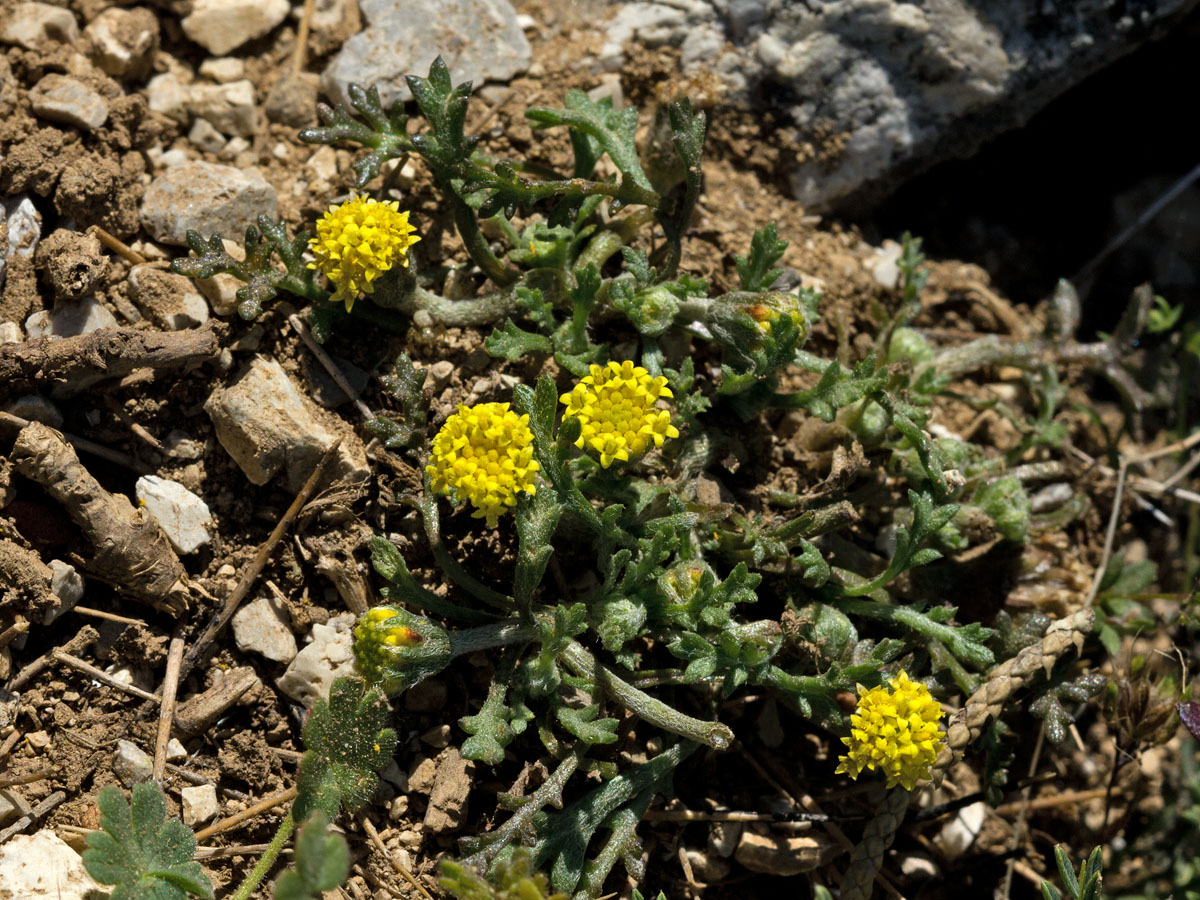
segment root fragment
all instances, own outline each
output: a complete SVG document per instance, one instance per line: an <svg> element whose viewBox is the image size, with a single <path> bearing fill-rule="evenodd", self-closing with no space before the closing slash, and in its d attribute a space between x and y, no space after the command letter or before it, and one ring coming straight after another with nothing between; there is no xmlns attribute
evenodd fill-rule
<svg viewBox="0 0 1200 900"><path fill-rule="evenodd" d="M189 597L184 568L158 524L147 511L135 508L125 496L111 494L102 487L80 462L74 450L57 431L35 422L22 429L15 442L11 458L21 474L39 484L64 507L92 545L93 558L85 564L89 573L111 583L134 598L177 616L187 610Z"/></svg>

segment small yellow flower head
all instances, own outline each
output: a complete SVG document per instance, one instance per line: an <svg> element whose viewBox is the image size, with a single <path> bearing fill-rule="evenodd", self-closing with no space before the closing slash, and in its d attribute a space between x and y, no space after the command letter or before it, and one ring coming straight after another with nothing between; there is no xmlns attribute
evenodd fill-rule
<svg viewBox="0 0 1200 900"><path fill-rule="evenodd" d="M911 791L918 780L927 778L946 739L938 726L941 715L940 707L923 684L913 681L902 671L891 682L892 691L883 686L868 689L858 685L859 699L855 714L851 718L851 736L841 739L850 749L841 759L836 772L849 774L853 780L865 769L880 769L886 774L888 788L898 784Z"/></svg>
<svg viewBox="0 0 1200 900"><path fill-rule="evenodd" d="M330 207L317 224L317 235L309 240L309 247L317 258L307 266L322 271L336 288L332 299L336 302L344 301L348 312L360 293L372 294L376 278L397 264L408 268L407 248L421 239L411 234L415 229L408 222L409 211L400 212L396 201L380 201L356 194L344 203Z"/></svg>
<svg viewBox="0 0 1200 900"><path fill-rule="evenodd" d="M575 446L592 450L599 456L602 467L607 468L615 461L628 461L643 454L650 446L661 447L665 439L678 437L680 432L671 424L669 411L656 408L656 400L673 396L664 377L651 377L646 369L627 361L620 363L613 361L604 366L590 365L590 371L571 392L561 395L560 400L567 408L562 418L579 417L582 432Z"/></svg>
<svg viewBox="0 0 1200 900"><path fill-rule="evenodd" d="M492 402L469 407L460 404L457 412L449 417L433 440L431 459L426 468L436 492L454 496L457 501L468 500L476 509L472 517L486 519L488 526L495 526L500 515L516 505L518 493L535 494L534 474L541 468L533 456L533 436L528 426L528 415L518 416L507 403Z"/></svg>

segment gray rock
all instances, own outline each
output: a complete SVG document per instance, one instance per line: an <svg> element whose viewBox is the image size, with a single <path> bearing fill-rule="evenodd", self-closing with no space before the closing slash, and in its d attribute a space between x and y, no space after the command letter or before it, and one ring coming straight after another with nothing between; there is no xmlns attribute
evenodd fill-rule
<svg viewBox="0 0 1200 900"><path fill-rule="evenodd" d="M509 0L362 0L360 7L369 26L349 39L322 74L321 85L325 94L337 102L348 103L348 84L377 85L384 105L412 97L403 76L413 73L424 76L437 55L441 54L451 66L451 75L455 83L469 80L478 86L489 80L504 81L527 69L532 59L531 49Z"/></svg>
<svg viewBox="0 0 1200 900"><path fill-rule="evenodd" d="M68 10L61 7L39 2L20 2L10 8L0 20L0 43L16 44L30 50L44 49L59 43L73 43L79 36L78 25L73 14Z"/></svg>
<svg viewBox="0 0 1200 900"><path fill-rule="evenodd" d="M48 625L64 613L74 608L83 597L85 590L85 582L73 566L57 559L53 559L47 564L51 571L51 591L59 601L59 605L45 614L42 620L42 625Z"/></svg>
<svg viewBox="0 0 1200 900"><path fill-rule="evenodd" d="M319 86L319 78L315 73L302 72L295 75L284 75L279 78L269 92L264 105L264 111L271 121L295 127L303 127L315 121L316 117L315 113Z"/></svg>
<svg viewBox="0 0 1200 900"><path fill-rule="evenodd" d="M192 827L210 820L218 814L219 808L215 785L208 784L183 787L180 792L181 800L182 818L185 825Z"/></svg>
<svg viewBox="0 0 1200 900"><path fill-rule="evenodd" d="M42 310L31 315L25 322L25 330L29 338L46 337L70 337L88 333L107 327L117 327L117 321L114 315L94 297L88 297L77 301L65 301L59 304L51 311Z"/></svg>
<svg viewBox="0 0 1200 900"><path fill-rule="evenodd" d="M112 764L113 773L128 787L150 779L153 773L153 758L130 741L122 739L118 741Z"/></svg>
<svg viewBox="0 0 1200 900"><path fill-rule="evenodd" d="M278 602L266 597L260 597L238 610L231 623L237 647L244 652L252 651L276 662L289 663L296 657L298 649L287 615Z"/></svg>
<svg viewBox="0 0 1200 900"><path fill-rule="evenodd" d="M226 146L227 138L205 119L195 119L188 134L188 141L202 151L216 155Z"/></svg>
<svg viewBox="0 0 1200 900"><path fill-rule="evenodd" d="M74 78L54 73L43 77L29 92L31 103L34 113L45 120L71 125L86 131L92 131L99 127L107 120L109 113L108 102L99 94Z"/></svg>
<svg viewBox="0 0 1200 900"><path fill-rule="evenodd" d="M17 835L0 847L0 883L6 896L23 900L80 900L100 894L102 888L86 871L81 856L69 846L51 829L47 828L30 835Z"/></svg>
<svg viewBox="0 0 1200 900"><path fill-rule="evenodd" d="M775 0L665 0L623 4L609 23L599 62L611 72L621 68L625 42L679 47L684 72L715 73L729 88L731 101L754 103L760 97L789 97L787 111L799 142L812 149L799 157L788 175L796 198L811 211L856 207L871 202L903 181L942 160L969 155L998 133L1020 125L1051 101L1095 71L1166 31L1195 5L1196 0L1149 0L1131 14L1116 14L1110 0L1081 0L1048 14L1038 4L981 4L960 0L923 4L878 0L830 0L820 3L792 3Z"/></svg>
<svg viewBox="0 0 1200 900"><path fill-rule="evenodd" d="M211 540L207 527L211 522L211 511L202 499L177 482L156 476L149 475L140 477L135 485L135 495L138 501L157 521L171 544L182 554L191 554Z"/></svg>
<svg viewBox="0 0 1200 900"><path fill-rule="evenodd" d="M147 102L150 110L164 115L185 125L189 119L188 105L189 87L180 81L174 72L166 72L151 78L146 87Z"/></svg>
<svg viewBox="0 0 1200 900"><path fill-rule="evenodd" d="M174 331L198 326L207 322L209 315L207 302L197 289L193 280L166 270L153 263L137 265L130 272L128 277L134 299L142 311L163 328Z"/></svg>
<svg viewBox="0 0 1200 900"><path fill-rule="evenodd" d="M194 161L171 167L155 178L146 190L141 207L141 223L157 242L179 245L186 245L186 234L189 229L197 230L206 238L215 233L228 237L238 236L261 215L276 218L277 202L275 190L256 169L239 169L223 165Z"/></svg>
<svg viewBox="0 0 1200 900"><path fill-rule="evenodd" d="M150 10L143 8L126 9L112 7L100 13L83 31L88 47L88 54L97 67L110 76L140 81L148 75L159 47L159 29L157 17Z"/></svg>
<svg viewBox="0 0 1200 900"><path fill-rule="evenodd" d="M0 288L3 288L7 260L14 256L33 257L41 237L41 216L28 195L20 195L7 198L0 198L0 220L6 224L7 240L0 240ZM3 236L5 229L0 229L0 236Z"/></svg>
<svg viewBox="0 0 1200 900"><path fill-rule="evenodd" d="M327 624L315 624L310 632L311 643L302 649L292 661L287 670L276 682L281 691L307 707L311 707L318 697L327 698L331 684L336 678L353 673L353 628L357 618L352 613L331 618Z"/></svg>
<svg viewBox="0 0 1200 900"><path fill-rule="evenodd" d="M213 422L219 441L253 484L263 485L281 471L285 472L288 491L298 491L339 432L344 436L336 461L331 467L335 478L359 483L368 476L369 470L361 442L340 420L323 410L298 390L277 361L257 356L229 385L215 390L204 406Z"/></svg>
<svg viewBox="0 0 1200 900"><path fill-rule="evenodd" d="M182 20L182 28L189 38L202 46L215 56L223 56L246 42L265 35L285 19L290 9L288 0L198 0L193 4L191 13Z"/></svg>
<svg viewBox="0 0 1200 900"><path fill-rule="evenodd" d="M225 84L211 85L198 84L191 87L187 105L193 115L205 120L224 135L250 137L256 133L259 121L253 84L247 79Z"/></svg>
<svg viewBox="0 0 1200 900"><path fill-rule="evenodd" d="M245 78L245 66L244 61L236 57L221 57L219 58L210 58L201 63L199 67L199 73L204 76L219 84L224 84L241 80Z"/></svg>

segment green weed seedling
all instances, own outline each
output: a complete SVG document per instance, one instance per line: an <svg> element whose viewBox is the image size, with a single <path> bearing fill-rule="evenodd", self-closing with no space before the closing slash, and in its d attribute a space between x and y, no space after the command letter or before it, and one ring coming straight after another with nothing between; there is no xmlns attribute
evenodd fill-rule
<svg viewBox="0 0 1200 900"><path fill-rule="evenodd" d="M295 847L295 865L280 876L275 889L276 900L306 900L341 885L348 872L348 850L342 837L328 833L328 824L344 809L353 813L369 799L377 785L377 774L392 757L396 733L385 726L390 712L385 697L358 679L343 677L332 682L329 700L317 699L302 730L306 749L300 764L296 798L265 852L231 898L247 900L272 869L292 835L298 820L303 823ZM117 788L107 787L100 792L101 831L89 834L83 859L87 870L99 883L115 885L109 900L184 900L188 895L212 899L213 887L193 858L196 846L195 836L177 819L166 820L166 803L161 789L153 783L136 784L128 805Z"/></svg>

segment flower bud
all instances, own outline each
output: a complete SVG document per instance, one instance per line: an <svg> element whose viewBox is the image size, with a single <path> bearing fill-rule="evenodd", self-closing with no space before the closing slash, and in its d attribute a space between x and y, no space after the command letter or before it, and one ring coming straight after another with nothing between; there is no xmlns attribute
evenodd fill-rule
<svg viewBox="0 0 1200 900"><path fill-rule="evenodd" d="M445 630L424 618L413 614L398 606L380 606L369 610L360 620L354 631L353 651L358 671L369 684L378 684L388 696L394 696L424 679L441 671L450 661L452 654L450 636Z"/></svg>

